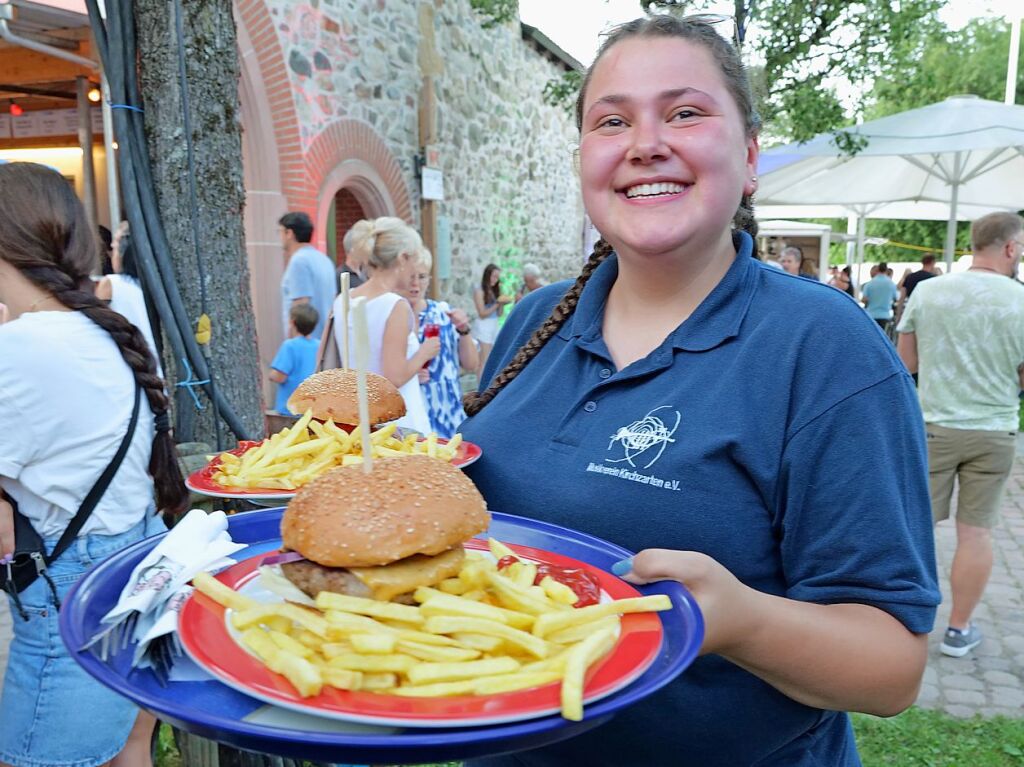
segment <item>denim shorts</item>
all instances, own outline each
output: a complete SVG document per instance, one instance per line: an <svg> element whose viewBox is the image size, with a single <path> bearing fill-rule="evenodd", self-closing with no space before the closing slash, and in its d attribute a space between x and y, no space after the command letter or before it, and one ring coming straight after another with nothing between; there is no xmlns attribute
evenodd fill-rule
<svg viewBox="0 0 1024 767"><path fill-rule="evenodd" d="M60 638L57 613L50 587L43 578L39 578L18 596L30 619L24 621L9 596L14 636L10 646L9 658L0 699L0 761L18 767L94 767L110 760L123 749L138 712L136 705L93 680L71 657ZM118 535L81 535L48 569L62 602L73 584L94 564L141 539L167 530L160 518L150 514L131 529ZM57 538L45 539L48 552L56 546Z"/></svg>

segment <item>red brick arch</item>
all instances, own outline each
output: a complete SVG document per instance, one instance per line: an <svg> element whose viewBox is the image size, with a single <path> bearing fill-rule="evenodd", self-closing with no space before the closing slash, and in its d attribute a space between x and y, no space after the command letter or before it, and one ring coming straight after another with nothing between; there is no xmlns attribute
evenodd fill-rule
<svg viewBox="0 0 1024 767"><path fill-rule="evenodd" d="M413 224L412 203L401 166L382 138L365 122L343 118L332 123L314 139L306 154L307 176L316 189L319 200L317 221L323 231L327 208L340 188L350 189L359 200L366 214L371 216L392 215Z"/></svg>
<svg viewBox="0 0 1024 767"><path fill-rule="evenodd" d="M253 88L263 92L272 117L273 139L278 157L281 187L290 209L315 210L315 190L311 190L305 172L298 119L295 109L292 85L276 29L264 0L235 0L236 18L245 27L257 60L261 82L252 82Z"/></svg>

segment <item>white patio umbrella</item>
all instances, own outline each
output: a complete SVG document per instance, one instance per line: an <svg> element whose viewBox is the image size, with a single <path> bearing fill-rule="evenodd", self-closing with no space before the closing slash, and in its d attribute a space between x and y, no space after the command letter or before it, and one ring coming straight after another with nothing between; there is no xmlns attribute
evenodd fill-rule
<svg viewBox="0 0 1024 767"><path fill-rule="evenodd" d="M944 256L948 267L952 262L957 220L969 220L994 210L1019 210L1024 208L1024 106L1009 105L972 96L955 96L933 105L893 115L846 129L849 133L866 141L865 147L852 156L841 154L831 133L819 135L804 144L792 144L765 151L761 161L758 206L823 206L862 218L943 218L948 221Z"/></svg>

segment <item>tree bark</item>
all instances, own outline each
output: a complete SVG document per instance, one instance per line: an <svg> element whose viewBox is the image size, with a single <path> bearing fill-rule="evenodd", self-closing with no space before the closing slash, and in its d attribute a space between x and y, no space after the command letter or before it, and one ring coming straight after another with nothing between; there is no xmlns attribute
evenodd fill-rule
<svg viewBox="0 0 1024 767"><path fill-rule="evenodd" d="M203 312L212 318L212 339L206 350L214 383L252 435L263 435L261 377L243 227L244 192L238 87L240 68L231 0L180 0L196 199L193 203L179 69L179 54L174 1L168 0L134 0L146 138L157 200L171 252L177 282L193 329ZM212 403L195 388L205 409L196 413L194 436L181 433L180 437L231 447L234 438L222 423L216 427ZM179 431L194 406L190 397L178 387ZM181 360L173 360L167 370L169 381L181 383L190 377Z"/></svg>

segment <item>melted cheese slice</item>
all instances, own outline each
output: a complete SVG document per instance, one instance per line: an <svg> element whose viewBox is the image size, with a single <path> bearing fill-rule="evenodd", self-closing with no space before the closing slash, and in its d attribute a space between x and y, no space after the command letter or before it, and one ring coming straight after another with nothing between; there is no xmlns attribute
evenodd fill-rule
<svg viewBox="0 0 1024 767"><path fill-rule="evenodd" d="M421 586L433 585L446 578L455 576L459 571L465 557L465 551L462 545L435 556L414 555L384 566L359 568L346 568L370 589L372 598L383 601L388 601L399 595L412 591Z"/></svg>

